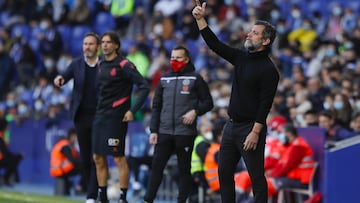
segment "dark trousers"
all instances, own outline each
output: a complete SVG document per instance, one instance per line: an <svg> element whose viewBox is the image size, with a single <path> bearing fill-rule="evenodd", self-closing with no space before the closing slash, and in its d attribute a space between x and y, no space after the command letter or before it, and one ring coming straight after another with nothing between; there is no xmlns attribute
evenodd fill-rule
<svg viewBox="0 0 360 203"><path fill-rule="evenodd" d="M267 203L267 183L264 174L264 154L266 130L264 126L260 134L256 150L247 151L243 150L243 144L247 136L252 129L254 122L244 122L240 123L228 121L224 128L224 132L221 144L219 158L219 175L221 198L223 203L235 203L235 191L234 174L237 165L241 157L243 158L252 182L255 203Z"/></svg>
<svg viewBox="0 0 360 203"><path fill-rule="evenodd" d="M18 171L18 166L23 157L22 156L21 154L9 154L9 156L5 157L1 160L0 161L0 168L5 168L4 179L5 184L10 184L10 177L14 174L15 182L19 182L20 180L20 179Z"/></svg>
<svg viewBox="0 0 360 203"><path fill-rule="evenodd" d="M97 198L98 190L98 184L97 180L95 164L93 160L92 145L92 126L94 115L89 113L80 113L76 116L75 123L75 127L77 132L80 151L81 163L82 161L83 175L85 180L85 184L87 192L87 198L90 199L90 198L95 199Z"/></svg>
<svg viewBox="0 0 360 203"><path fill-rule="evenodd" d="M156 197L157 192L160 185L162 181L163 173L165 167L171 155L175 153L177 157L177 161L179 172L179 188L178 203L185 203L190 191L192 182L192 177L190 172L191 164L191 155L194 143L195 136L179 136L159 134L158 138L158 142L155 146L155 149L152 163L152 167L150 176L145 197L145 201L152 203Z"/></svg>

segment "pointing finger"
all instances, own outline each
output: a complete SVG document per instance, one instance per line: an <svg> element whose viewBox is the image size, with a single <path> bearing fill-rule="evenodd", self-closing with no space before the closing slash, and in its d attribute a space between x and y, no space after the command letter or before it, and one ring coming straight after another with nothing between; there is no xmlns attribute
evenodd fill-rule
<svg viewBox="0 0 360 203"><path fill-rule="evenodd" d="M201 6L201 5L199 0L195 0L196 6Z"/></svg>

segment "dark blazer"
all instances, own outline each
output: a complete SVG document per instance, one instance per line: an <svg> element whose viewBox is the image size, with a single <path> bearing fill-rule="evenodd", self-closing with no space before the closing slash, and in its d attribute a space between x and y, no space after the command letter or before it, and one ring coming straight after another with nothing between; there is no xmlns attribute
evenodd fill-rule
<svg viewBox="0 0 360 203"><path fill-rule="evenodd" d="M65 83L72 79L74 79L74 87L73 87L71 103L70 108L70 117L73 121L74 120L77 112L78 112L79 107L83 98L84 87L85 79L85 70L86 66L85 62L84 57L81 57L74 59L63 74L61 74L65 81ZM96 92L96 90L93 91Z"/></svg>

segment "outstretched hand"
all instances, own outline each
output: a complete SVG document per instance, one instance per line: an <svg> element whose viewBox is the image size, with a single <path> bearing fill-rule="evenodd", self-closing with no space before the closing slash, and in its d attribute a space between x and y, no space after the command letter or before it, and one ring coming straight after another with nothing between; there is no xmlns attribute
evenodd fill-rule
<svg viewBox="0 0 360 203"><path fill-rule="evenodd" d="M201 0L195 0L195 2L196 6L194 8L192 12L192 14L196 20L199 20L203 18L205 14L206 4L206 2L203 2L201 6L200 1Z"/></svg>

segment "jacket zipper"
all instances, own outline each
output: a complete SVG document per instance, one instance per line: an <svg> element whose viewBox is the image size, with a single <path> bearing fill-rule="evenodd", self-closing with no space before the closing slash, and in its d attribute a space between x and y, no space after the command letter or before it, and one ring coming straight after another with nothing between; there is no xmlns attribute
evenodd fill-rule
<svg viewBox="0 0 360 203"><path fill-rule="evenodd" d="M173 102L172 115L172 121L173 119L172 123L173 135L175 134L175 104L177 92L178 76L176 76L175 81L175 90L173 98Z"/></svg>

